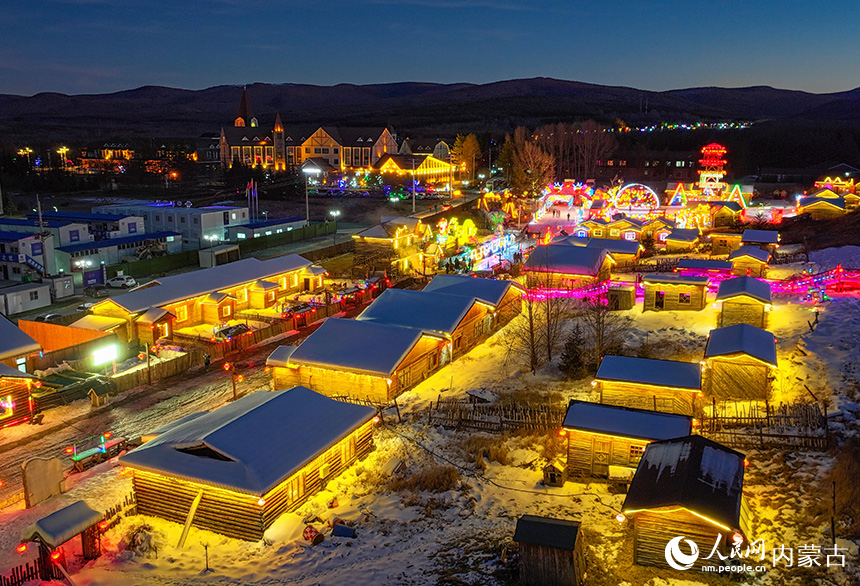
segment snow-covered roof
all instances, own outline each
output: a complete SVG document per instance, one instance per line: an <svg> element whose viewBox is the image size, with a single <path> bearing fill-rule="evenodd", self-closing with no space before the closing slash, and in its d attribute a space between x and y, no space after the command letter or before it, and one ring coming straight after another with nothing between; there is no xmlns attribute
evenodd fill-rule
<svg viewBox="0 0 860 586"><path fill-rule="evenodd" d="M743 231L742 242L746 243L761 244L779 244L779 233L776 231L751 229L747 229Z"/></svg>
<svg viewBox="0 0 860 586"><path fill-rule="evenodd" d="M251 289L257 291L265 291L278 288L279 284L275 282L258 279L251 287Z"/></svg>
<svg viewBox="0 0 860 586"><path fill-rule="evenodd" d="M212 304L218 304L225 300L229 298L233 298L234 297L226 293L220 292L211 292L204 298L203 303Z"/></svg>
<svg viewBox="0 0 860 586"><path fill-rule="evenodd" d="M125 466L241 493L262 496L373 417L377 411L370 407L336 401L301 386L282 391L258 391L169 430L118 459Z"/></svg>
<svg viewBox="0 0 860 586"><path fill-rule="evenodd" d="M154 307L141 314L135 321L138 323L148 325L155 324L166 316L176 317L171 312L162 308Z"/></svg>
<svg viewBox="0 0 860 586"><path fill-rule="evenodd" d="M21 371L14 367L7 365L3 363L0 363L0 378L20 378L31 379L36 378L35 376Z"/></svg>
<svg viewBox="0 0 860 586"><path fill-rule="evenodd" d="M570 236L559 241L560 243L589 248L604 249L613 254L622 254L637 255L642 249L640 242L618 239Z"/></svg>
<svg viewBox="0 0 860 586"><path fill-rule="evenodd" d="M701 366L697 363L609 355L602 358L595 380L601 380L636 383L693 390L701 390Z"/></svg>
<svg viewBox="0 0 860 586"><path fill-rule="evenodd" d="M40 351L41 347L34 339L20 329L5 316L0 316L0 360L19 357L32 353Z"/></svg>
<svg viewBox="0 0 860 586"><path fill-rule="evenodd" d="M311 265L310 261L296 254L292 254L265 260L250 258L196 271L157 279L155 286L148 283L142 287L98 303L114 303L132 313L144 311L152 307L159 307L254 281L305 268Z"/></svg>
<svg viewBox="0 0 860 586"><path fill-rule="evenodd" d="M378 224L366 229L353 235L353 237L357 237L378 238L386 239L391 237L383 224Z"/></svg>
<svg viewBox="0 0 860 586"><path fill-rule="evenodd" d="M563 428L586 431L621 437L654 441L675 438L689 435L691 431L691 417L632 408L571 400L563 422Z"/></svg>
<svg viewBox="0 0 860 586"><path fill-rule="evenodd" d="M590 248L583 246L572 246L568 244L550 244L543 246L539 246L533 250L524 264L524 268L528 271L541 272L562 273L579 275L596 276L608 254L607 250L600 248Z"/></svg>
<svg viewBox="0 0 860 586"><path fill-rule="evenodd" d="M716 207L726 208L730 210L735 213L740 213L743 211L743 207L739 203L732 201L712 201L709 202L711 206Z"/></svg>
<svg viewBox="0 0 860 586"><path fill-rule="evenodd" d="M720 283L717 295L715 300L720 301L732 298L738 296L747 296L767 304L772 303L772 296L770 284L766 282L750 277L743 276L725 280Z"/></svg>
<svg viewBox="0 0 860 586"><path fill-rule="evenodd" d="M386 376L392 374L409 352L421 338L424 333L419 329L384 324L371 321L358 321L350 319L329 318L297 347L287 359L288 366L304 364L380 374Z"/></svg>
<svg viewBox="0 0 860 586"><path fill-rule="evenodd" d="M297 346L281 345L276 348L267 358L266 365L272 367L287 367L289 363L289 359L297 348Z"/></svg>
<svg viewBox="0 0 860 586"><path fill-rule="evenodd" d="M118 327L127 323L125 319L105 316L93 315L87 315L69 325L72 327L100 331L106 331Z"/></svg>
<svg viewBox="0 0 860 586"><path fill-rule="evenodd" d="M677 266L678 269L716 270L730 271L733 267L733 263L728 261L704 259L680 259Z"/></svg>
<svg viewBox="0 0 860 586"><path fill-rule="evenodd" d="M478 299L487 303L497 306L512 287L520 288L514 282L491 279L478 278L469 276L440 274L435 276L422 291L429 292L435 292L456 295L461 295Z"/></svg>
<svg viewBox="0 0 860 586"><path fill-rule="evenodd" d="M772 333L748 324L742 323L712 330L710 333L704 356L707 357L726 356L736 354L746 354L776 367L777 361L775 339Z"/></svg>
<svg viewBox="0 0 860 586"><path fill-rule="evenodd" d="M393 325L419 329L430 332L436 332L451 335L477 300L466 296L400 289L387 289L360 314L356 319L360 321L369 321L381 324Z"/></svg>
<svg viewBox="0 0 860 586"><path fill-rule="evenodd" d="M727 259L732 260L745 256L758 260L766 264L770 258L770 253L756 246L747 245L739 248L731 253Z"/></svg>
<svg viewBox="0 0 860 586"><path fill-rule="evenodd" d="M840 196L836 198L810 197L801 198L798 202L799 207L804 208L816 204L822 204L829 205L836 208L844 210L846 206L845 202L845 198Z"/></svg>
<svg viewBox="0 0 860 586"><path fill-rule="evenodd" d="M559 519L529 515L523 515L518 519L513 539L515 542L550 548L570 551L574 550L579 531L580 523L576 521Z"/></svg>
<svg viewBox="0 0 860 586"><path fill-rule="evenodd" d="M667 240L672 240L682 242L694 242L699 239L700 234L698 229L691 229L675 228L667 235Z"/></svg>
<svg viewBox="0 0 860 586"><path fill-rule="evenodd" d="M654 274L642 279L644 283L661 284L665 284L705 286L709 283L709 278L705 276L684 276L675 274L667 275L660 275Z"/></svg>
<svg viewBox="0 0 860 586"><path fill-rule="evenodd" d="M744 470L744 455L698 435L651 443L647 446L634 476L621 510L627 513L664 507L684 507L731 530L739 528Z"/></svg>
<svg viewBox="0 0 860 586"><path fill-rule="evenodd" d="M103 515L89 507L84 501L79 500L39 520L35 523L22 531L21 542L29 542L38 539L51 549L57 547L70 540L87 529L97 524L103 519Z"/></svg>

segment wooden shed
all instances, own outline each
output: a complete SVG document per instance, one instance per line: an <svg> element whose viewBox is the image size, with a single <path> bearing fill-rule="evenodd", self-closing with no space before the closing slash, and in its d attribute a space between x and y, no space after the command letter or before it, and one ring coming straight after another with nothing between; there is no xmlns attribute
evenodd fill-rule
<svg viewBox="0 0 860 586"><path fill-rule="evenodd" d="M836 218L845 215L847 206L843 197L830 198L814 197L801 198L798 202L798 213L803 214L808 213L813 220L824 220Z"/></svg>
<svg viewBox="0 0 860 586"><path fill-rule="evenodd" d="M347 319L329 318L297 347L284 345L276 348L268 358L266 364L272 370L275 389L301 385L327 396L344 396L381 403L390 401L422 381L447 362L451 347L443 335L428 333L418 329Z"/></svg>
<svg viewBox="0 0 860 586"><path fill-rule="evenodd" d="M756 246L742 246L729 255L728 260L733 262L733 274L740 276L749 276L759 278L764 278L767 276L768 264L770 257L770 253Z"/></svg>
<svg viewBox="0 0 860 586"><path fill-rule="evenodd" d="M579 522L531 515L523 515L518 519L513 540L518 544L520 584L527 586L583 586L586 578L586 568Z"/></svg>
<svg viewBox="0 0 860 586"><path fill-rule="evenodd" d="M654 441L686 436L691 433L691 417L646 410L572 400L569 404L563 423L562 429L566 442L568 472L571 477L586 477L591 476L614 479L629 479L636 469L647 444Z"/></svg>
<svg viewBox="0 0 860 586"><path fill-rule="evenodd" d="M710 202L711 208L711 225L716 228L721 227L730 226L738 222L743 211L743 207L739 203L730 201L716 201Z"/></svg>
<svg viewBox="0 0 860 586"><path fill-rule="evenodd" d="M711 232L708 236L712 242L711 255L725 255L730 254L741 247L742 234L738 233L716 232Z"/></svg>
<svg viewBox="0 0 860 586"><path fill-rule="evenodd" d="M647 446L621 508L632 524L634 540L634 564L668 567L666 556L667 543L682 536L683 552L689 555L691 547L684 539L694 542L703 558L713 549L719 537L721 554L727 555L733 543L741 543L749 537L749 517L743 499L744 455L701 436L690 436L651 443ZM701 563L711 564L713 560Z"/></svg>
<svg viewBox="0 0 860 586"><path fill-rule="evenodd" d="M30 420L36 412L37 406L31 394L33 386L37 382L35 377L5 364L0 363L0 429Z"/></svg>
<svg viewBox="0 0 860 586"><path fill-rule="evenodd" d="M772 298L771 287L767 282L745 276L721 281L715 301L721 304L720 314L718 320L718 327L724 327L741 323L745 323L759 328L766 329L768 325L768 317L772 307Z"/></svg>
<svg viewBox="0 0 860 586"><path fill-rule="evenodd" d="M493 329L498 329L506 324L521 312L523 289L519 284L512 281L479 278L470 276L441 274L436 276L424 287L423 292L432 292L464 296L477 299L495 306Z"/></svg>
<svg viewBox="0 0 860 586"><path fill-rule="evenodd" d="M398 289L387 289L356 318L357 320L417 329L432 335L443 336L450 341L450 358L455 358L467 352L495 331L493 316L495 306L474 297L441 293Z"/></svg>
<svg viewBox="0 0 860 586"><path fill-rule="evenodd" d="M741 242L742 246L756 246L767 252L771 253L779 247L780 237L778 231L770 230L747 229L743 232Z"/></svg>
<svg viewBox="0 0 860 586"><path fill-rule="evenodd" d="M562 244L567 244L582 247L606 250L612 257L616 264L622 266L632 264L637 261L644 249L640 243L636 240L612 238L603 238L591 237L587 238L571 237L567 237L558 240L557 243Z"/></svg>
<svg viewBox="0 0 860 586"><path fill-rule="evenodd" d="M600 395L600 402L604 404L686 415L694 415L696 397L701 394L702 375L700 364L694 363L609 355L603 358L593 383Z"/></svg>
<svg viewBox="0 0 860 586"><path fill-rule="evenodd" d="M670 232L665 240L666 250L669 253L687 252L695 249L699 242L700 234L698 229L690 229L676 228Z"/></svg>
<svg viewBox="0 0 860 586"><path fill-rule="evenodd" d="M589 286L609 280L614 257L604 249L581 247L563 243L553 244L536 247L530 254L523 267L528 282L542 288L559 289L571 289Z"/></svg>
<svg viewBox="0 0 860 586"><path fill-rule="evenodd" d="M260 391L173 427L121 457L118 462L134 471L133 487L139 513L205 529L234 538L257 541L278 517L297 508L372 448L372 428L376 410L370 407L335 401L302 386L288 390L271 392Z"/></svg>
<svg viewBox="0 0 860 586"><path fill-rule="evenodd" d="M643 311L684 310L700 311L706 306L706 296L709 280L708 276L685 276L672 274L674 275L651 275L643 279L644 291Z"/></svg>
<svg viewBox="0 0 860 586"><path fill-rule="evenodd" d="M741 323L716 329L710 332L704 356L703 389L706 395L723 399L746 400L768 400L778 366L774 336L770 332L745 323Z"/></svg>
<svg viewBox="0 0 860 586"><path fill-rule="evenodd" d="M648 237L653 238L655 243L664 243L671 231L676 228L676 223L664 217L656 217L649 219L643 224L641 238Z"/></svg>

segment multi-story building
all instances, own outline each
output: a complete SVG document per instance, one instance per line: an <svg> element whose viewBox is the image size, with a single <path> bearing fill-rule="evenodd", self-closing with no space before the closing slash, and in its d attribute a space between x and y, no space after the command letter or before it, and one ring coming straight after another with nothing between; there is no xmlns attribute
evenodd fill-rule
<svg viewBox="0 0 860 586"><path fill-rule="evenodd" d="M43 219L40 226L38 219L26 219L8 218L2 217L0 221L0 231L15 232L30 234L37 234L41 232L48 233L53 237L53 241L59 246L71 245L95 240L87 224L51 219Z"/></svg>
<svg viewBox="0 0 860 586"><path fill-rule="evenodd" d="M247 224L249 220L249 211L247 207L213 205L198 208L177 206L172 202L158 202L132 201L126 203L105 205L93 209L94 213L115 214L124 214L143 218L148 231L153 233L168 232L175 232L182 235L182 243L185 248L197 248L208 243L213 244L227 239L227 227Z"/></svg>
<svg viewBox="0 0 860 586"><path fill-rule="evenodd" d="M599 182L609 181L616 177L626 182L640 181L661 181L690 182L698 180L699 160L702 154L697 151L620 151L610 156L597 162L595 179Z"/></svg>
<svg viewBox="0 0 860 586"><path fill-rule="evenodd" d="M260 127L258 119L252 113L246 87L243 93L238 112L232 127L222 127L220 137L221 167L227 168L237 163L249 166L258 166L280 170L300 165L308 159L322 159L336 170L347 171L370 168L386 153L398 153L398 146L395 138L386 127L283 126L280 115L276 114L273 125Z"/></svg>
<svg viewBox="0 0 860 586"><path fill-rule="evenodd" d="M89 240L101 240L138 235L146 232L147 227L142 217L134 215L97 213L60 212L49 211L41 213L43 224L47 222L69 223L75 227L68 230L76 230L78 226L83 226L76 240L74 232L70 233L68 239L61 236L58 241L60 246L80 243ZM28 221L38 223L38 213L30 212L27 216ZM89 237L84 237L84 229Z"/></svg>
<svg viewBox="0 0 860 586"><path fill-rule="evenodd" d="M44 274L57 274L57 269L54 254L53 236L4 231L0 231L0 279L16 281L28 281L37 276Z"/></svg>

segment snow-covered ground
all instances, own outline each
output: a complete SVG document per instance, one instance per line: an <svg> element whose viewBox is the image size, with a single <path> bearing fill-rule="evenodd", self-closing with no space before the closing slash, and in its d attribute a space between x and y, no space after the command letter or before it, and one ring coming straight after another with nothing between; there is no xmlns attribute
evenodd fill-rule
<svg viewBox="0 0 860 586"><path fill-rule="evenodd" d="M582 520L590 585L669 586L727 583L714 577L632 566L632 533L614 519L624 495L611 494L605 483L567 483L563 489L540 485L541 468L559 449L554 435L489 436L428 426L420 411L439 397L458 397L477 387L520 402L594 398L588 379L567 382L559 374L556 364L547 364L534 376L506 353L504 330L397 399L405 421L377 429L375 452L333 482L297 512L284 515L258 544L241 542L193 528L184 548L178 549L180 525L137 515L125 519L106 534L106 554L74 575L79 585L170 584L237 584L354 585L517 584L517 574L502 560L519 515L534 514ZM834 435L856 433L857 358L860 354L860 296L844 294L827 303L814 330L809 306L790 296L777 296L770 318L782 370L773 401L810 401L810 391L842 414L831 422ZM756 535L771 543L828 545L829 517L822 513L828 488L822 482L834 460L828 453L751 449L744 490L750 501ZM19 505L0 512L0 569L23 561L14 550L20 530L36 519L82 497L99 510L113 505L130 492L130 481L110 461L70 479L70 491L27 512ZM708 333L716 324L717 311L710 305L701 312L641 312L641 305L622 314L629 320L628 346L653 345L672 359L700 360ZM180 381L175 389L111 415L129 431L167 422L190 412L222 405L229 391L224 377L212 372L199 379ZM821 583L844 585L860 583L856 544L839 540L849 553L849 568L783 569L747 579L745 583L760 586ZM813 263L850 265L860 246L813 253ZM322 544L312 547L300 537L306 519L318 518L315 526L328 535ZM356 539L332 537L326 523L336 515L357 529ZM394 457L404 462L405 470L392 481L379 471ZM261 369L248 376L247 388L269 388ZM476 463L474 443L490 445L487 458ZM424 488L414 480L429 471L438 471ZM131 535L149 544L147 548L131 545ZM3 454L21 458L24 447ZM335 497L339 506L331 509L326 504ZM80 409L70 405L69 416Z"/></svg>

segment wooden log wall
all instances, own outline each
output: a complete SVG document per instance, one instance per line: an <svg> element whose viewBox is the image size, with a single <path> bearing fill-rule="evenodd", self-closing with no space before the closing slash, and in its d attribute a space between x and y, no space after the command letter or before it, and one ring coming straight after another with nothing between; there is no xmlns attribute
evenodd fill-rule
<svg viewBox="0 0 860 586"><path fill-rule="evenodd" d="M563 550L524 543L520 543L518 548L520 583L527 586L579 586L583 583L582 578L584 571L581 548L577 556L577 551ZM577 541L577 547L581 539L581 535Z"/></svg>
<svg viewBox="0 0 860 586"><path fill-rule="evenodd" d="M733 265L732 274L739 276L749 276L759 278L765 278L767 275L767 271L768 265L757 260L746 256L733 259Z"/></svg>
<svg viewBox="0 0 860 586"><path fill-rule="evenodd" d="M598 381L597 389L600 393L600 403L605 404L670 413L694 416L696 391L669 388L612 381Z"/></svg>
<svg viewBox="0 0 860 586"><path fill-rule="evenodd" d="M751 325L763 329L767 329L769 312L767 312L763 303L747 298L735 298L722 302L722 307L718 323L718 327L726 327L732 325L743 323Z"/></svg>
<svg viewBox="0 0 860 586"><path fill-rule="evenodd" d="M722 533L721 545L725 547L720 550L725 556L730 548L726 545L731 543L731 535L685 510L681 509L676 511L663 513L647 511L641 511L633 514L634 534L634 564L647 565L669 568L665 556L666 543L678 536L684 536L697 544L701 557L705 557L712 550L717 539L717 535ZM711 560L700 562L705 565L711 564ZM690 571L696 570L700 564L696 564Z"/></svg>
<svg viewBox="0 0 860 586"><path fill-rule="evenodd" d="M698 311L704 309L706 302L706 290L704 285L696 285L656 283L652 284L646 282L644 288L643 311L680 310L689 310ZM656 294L661 291L665 294L662 308L656 307ZM683 303L679 300L681 294L689 295L690 303Z"/></svg>
<svg viewBox="0 0 860 586"><path fill-rule="evenodd" d="M714 357L706 359L706 368L703 374L703 389L706 395L720 399L749 400L767 400L770 394L772 381L771 368L751 358L729 358Z"/></svg>
<svg viewBox="0 0 860 586"><path fill-rule="evenodd" d="M580 477L593 476L606 477L609 465L615 466L634 467L638 466L642 451L649 442L645 440L637 440L604 434L588 433L568 429L567 456L568 471L571 475ZM598 442L608 446L605 460L595 455L595 447ZM631 451L634 446L643 449L635 456L631 455Z"/></svg>

